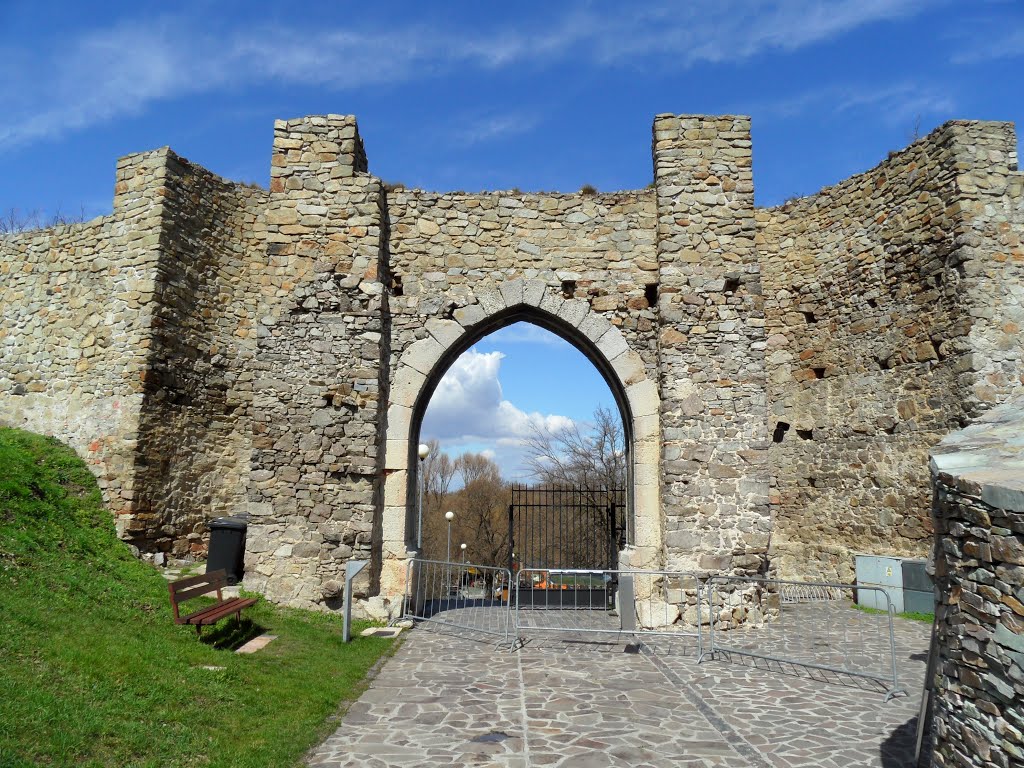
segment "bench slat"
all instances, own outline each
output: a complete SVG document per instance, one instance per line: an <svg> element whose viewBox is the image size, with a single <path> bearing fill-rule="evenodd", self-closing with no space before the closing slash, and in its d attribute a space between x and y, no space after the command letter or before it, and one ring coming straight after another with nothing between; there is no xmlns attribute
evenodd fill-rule
<svg viewBox="0 0 1024 768"><path fill-rule="evenodd" d="M256 603L256 598L232 598L207 607L180 619L178 623L187 624L212 624L226 616L237 612Z"/></svg>
<svg viewBox="0 0 1024 768"><path fill-rule="evenodd" d="M169 588L173 602L182 603L194 597L213 592L226 586L226 576L225 571L219 570L208 574L195 576L169 583Z"/></svg>

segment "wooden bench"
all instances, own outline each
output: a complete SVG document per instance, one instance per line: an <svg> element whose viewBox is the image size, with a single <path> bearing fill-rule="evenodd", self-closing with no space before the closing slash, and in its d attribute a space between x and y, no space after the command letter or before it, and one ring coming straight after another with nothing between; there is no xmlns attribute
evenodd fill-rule
<svg viewBox="0 0 1024 768"><path fill-rule="evenodd" d="M196 627L197 635L201 635L202 626L214 624L221 619L234 614L239 621L241 611L257 602L256 598L243 598L239 597L224 599L221 591L226 585L226 570L220 569L203 575L193 576L169 583L170 598L176 624L190 624ZM216 592L217 602L185 616L180 615L179 606L187 600Z"/></svg>

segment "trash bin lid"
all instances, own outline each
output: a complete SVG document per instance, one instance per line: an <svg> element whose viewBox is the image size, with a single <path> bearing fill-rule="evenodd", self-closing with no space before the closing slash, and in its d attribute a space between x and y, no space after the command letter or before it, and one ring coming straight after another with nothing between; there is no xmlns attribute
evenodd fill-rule
<svg viewBox="0 0 1024 768"><path fill-rule="evenodd" d="M227 529L245 531L247 527L247 521L239 517L223 517L212 520L209 524L210 529Z"/></svg>

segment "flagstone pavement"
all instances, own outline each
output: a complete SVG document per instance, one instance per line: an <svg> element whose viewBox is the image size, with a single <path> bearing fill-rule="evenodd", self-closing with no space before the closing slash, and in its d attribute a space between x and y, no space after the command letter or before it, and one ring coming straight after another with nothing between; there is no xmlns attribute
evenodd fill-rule
<svg viewBox="0 0 1024 768"><path fill-rule="evenodd" d="M885 687L871 681L725 653L697 664L695 640L633 637L581 635L532 637L516 652L463 632L426 623L407 633L404 644L345 715L337 731L309 755L308 764L324 768L347 766L476 766L581 768L678 766L747 768L823 766L831 768L912 766L929 633L929 625L896 618L896 642L901 684L910 694L885 702ZM836 626L812 606L795 623L805 622L801 637L812 644L823 645L822 626ZM769 647L762 637L749 633L737 647ZM796 632L792 619L786 633Z"/></svg>

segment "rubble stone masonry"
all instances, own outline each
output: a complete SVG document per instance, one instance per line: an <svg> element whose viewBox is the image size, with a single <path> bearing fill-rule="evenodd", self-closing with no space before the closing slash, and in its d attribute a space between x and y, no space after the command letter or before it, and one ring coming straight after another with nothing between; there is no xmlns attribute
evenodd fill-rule
<svg viewBox="0 0 1024 768"><path fill-rule="evenodd" d="M632 531L621 562L635 566L850 579L855 551L922 555L930 537L927 454L940 438L1021 391L1024 311L1024 203L1011 124L950 122L870 170L815 195L770 209L755 209L749 117L657 115L653 131L654 182L648 189L608 193L440 193L386 186L373 175L353 116L313 116L275 123L269 191L223 180L164 149L125 158L118 163L113 214L84 224L8 235L0 239L0 422L59 436L90 460L125 539L148 551L203 552L209 518L247 510L246 584L282 603L330 608L336 605L347 559L372 561L356 585L365 605L382 616L402 587L412 547L419 423L434 388L450 362L484 335L516 320L529 320L567 338L595 363L616 396L629 440Z"/></svg>
<svg viewBox="0 0 1024 768"><path fill-rule="evenodd" d="M988 411L971 426L946 438L934 449L931 465L935 486L935 578L940 596L936 614L938 657L935 669L935 766L975 766L979 768L1016 768L1024 764L1024 592L1024 397Z"/></svg>

